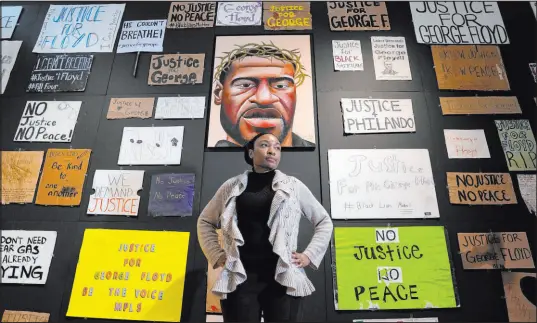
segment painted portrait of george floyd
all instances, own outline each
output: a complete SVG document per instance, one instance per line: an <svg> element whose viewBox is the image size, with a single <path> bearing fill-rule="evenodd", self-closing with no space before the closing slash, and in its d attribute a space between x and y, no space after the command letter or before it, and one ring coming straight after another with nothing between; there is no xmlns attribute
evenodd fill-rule
<svg viewBox="0 0 537 323"><path fill-rule="evenodd" d="M271 35L269 36L220 36L216 38L215 55L207 147L241 147L259 132L270 132L280 139L282 147L315 147L315 132L310 35Z"/></svg>

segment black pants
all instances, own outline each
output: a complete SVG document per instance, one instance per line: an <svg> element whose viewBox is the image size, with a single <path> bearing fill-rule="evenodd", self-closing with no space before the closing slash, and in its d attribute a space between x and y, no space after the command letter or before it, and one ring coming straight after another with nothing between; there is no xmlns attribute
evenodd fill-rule
<svg viewBox="0 0 537 323"><path fill-rule="evenodd" d="M275 281L273 275L250 273L247 272L247 279L243 284L239 285L235 291L227 295L227 299L221 301L221 305L224 322L260 322L262 314L264 322L297 322L301 317L300 313L301 297L294 297L286 294L286 288Z"/></svg>

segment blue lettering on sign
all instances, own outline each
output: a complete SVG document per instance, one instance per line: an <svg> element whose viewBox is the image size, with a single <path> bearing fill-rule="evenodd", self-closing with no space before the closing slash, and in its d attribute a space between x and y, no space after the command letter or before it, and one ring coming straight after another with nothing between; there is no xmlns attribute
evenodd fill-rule
<svg viewBox="0 0 537 323"><path fill-rule="evenodd" d="M52 18L52 21L56 23L61 22L96 22L101 21L98 15L104 12L102 4L98 6L85 6L67 7L63 7L58 15Z"/></svg>

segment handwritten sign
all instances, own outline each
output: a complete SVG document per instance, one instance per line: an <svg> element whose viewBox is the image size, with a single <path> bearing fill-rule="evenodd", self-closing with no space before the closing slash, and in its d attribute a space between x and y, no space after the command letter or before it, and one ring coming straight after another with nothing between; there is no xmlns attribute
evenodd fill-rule
<svg viewBox="0 0 537 323"><path fill-rule="evenodd" d="M87 82L90 72L93 60L93 55L83 54L40 54L31 75L29 84L27 88L27 92L57 92L80 91L84 91L86 87Z"/></svg>
<svg viewBox="0 0 537 323"><path fill-rule="evenodd" d="M205 112L205 97L158 97L155 115L155 119L203 119Z"/></svg>
<svg viewBox="0 0 537 323"><path fill-rule="evenodd" d="M459 247L464 269L504 269L527 268L535 268L527 237L525 232L490 232L486 233L458 233L458 239Z"/></svg>
<svg viewBox="0 0 537 323"><path fill-rule="evenodd" d="M334 67L335 71L364 71L362 51L361 45L359 40L332 40Z"/></svg>
<svg viewBox="0 0 537 323"><path fill-rule="evenodd" d="M484 131L483 129L475 130L444 129L444 135L449 159L474 158L490 158L490 154Z"/></svg>
<svg viewBox="0 0 537 323"><path fill-rule="evenodd" d="M203 80L204 62L205 54L166 54L164 55L152 55L149 72L148 81L148 85L172 85L195 84L201 84Z"/></svg>
<svg viewBox="0 0 537 323"><path fill-rule="evenodd" d="M17 311L5 310L3 314L1 322L49 322L50 313L44 313L24 311Z"/></svg>
<svg viewBox="0 0 537 323"><path fill-rule="evenodd" d="M109 107L107 114L107 119L117 119L138 118L143 119L152 118L155 98L112 98L110 102Z"/></svg>
<svg viewBox="0 0 537 323"><path fill-rule="evenodd" d="M34 53L62 53L101 52L112 52L114 47L115 41L125 7L125 4L88 4L66 5L50 5L37 40L33 50Z"/></svg>
<svg viewBox="0 0 537 323"><path fill-rule="evenodd" d="M57 233L54 231L31 231L9 230L3 230L0 237L1 261L1 276L2 284L12 283L15 284L45 284L47 280L49 269L53 254Z"/></svg>
<svg viewBox="0 0 537 323"><path fill-rule="evenodd" d="M263 12L264 30L312 30L312 16L310 12L310 2L263 2Z"/></svg>
<svg viewBox="0 0 537 323"><path fill-rule="evenodd" d="M341 105L343 113L344 133L379 133L402 132L412 132L416 130L412 106L412 101L409 99L381 99L351 98L353 99L341 98Z"/></svg>
<svg viewBox="0 0 537 323"><path fill-rule="evenodd" d="M1 39L11 39L13 33L16 27L21 13L23 8L22 6L2 6L1 11L1 18L0 22L1 32Z"/></svg>
<svg viewBox="0 0 537 323"><path fill-rule="evenodd" d="M536 322L535 290L535 284L537 277L535 273L517 272L502 272L502 278L509 321L510 322Z"/></svg>
<svg viewBox="0 0 537 323"><path fill-rule="evenodd" d="M44 154L44 151L1 151L1 204L18 203L32 203L41 166Z"/></svg>
<svg viewBox="0 0 537 323"><path fill-rule="evenodd" d="M524 174L517 174L517 179L522 197L529 211L534 214L537 212L536 207L536 175Z"/></svg>
<svg viewBox="0 0 537 323"><path fill-rule="evenodd" d="M80 204L84 181L85 179L91 153L91 149L48 149L40 180L35 204L43 205L75 206Z"/></svg>
<svg viewBox="0 0 537 323"><path fill-rule="evenodd" d="M160 322L179 322L181 317L190 232L86 229L84 234L67 313L67 317L76 317Z"/></svg>
<svg viewBox="0 0 537 323"><path fill-rule="evenodd" d="M329 1L327 3L330 28L333 31L374 30L390 30L391 28L386 6L385 2L375 1Z"/></svg>
<svg viewBox="0 0 537 323"><path fill-rule="evenodd" d="M506 72L503 65L503 61L498 46L476 45L478 46L462 45L442 46L436 45L431 46L437 80L439 89L466 90L509 90L510 88Z"/></svg>
<svg viewBox="0 0 537 323"><path fill-rule="evenodd" d="M136 193L142 189L144 170L96 170L93 181L93 186L94 192L90 197L87 212L87 214L118 215L133 216L137 216L139 206L140 196Z"/></svg>
<svg viewBox="0 0 537 323"><path fill-rule="evenodd" d="M124 127L118 160L118 165L179 165L181 161L182 146L184 129L184 126L173 126L171 127Z"/></svg>
<svg viewBox="0 0 537 323"><path fill-rule="evenodd" d="M517 204L517 200L512 183L511 177L509 173L461 173L447 172L447 179L450 201L453 204L486 205L494 205Z"/></svg>
<svg viewBox="0 0 537 323"><path fill-rule="evenodd" d="M216 26L255 26L261 24L262 12L262 4L259 0L258 2L219 2L217 15Z"/></svg>
<svg viewBox="0 0 537 323"><path fill-rule="evenodd" d="M195 189L195 174L178 174L170 173L168 174L158 174L152 176L148 211L151 216L191 216L194 201Z"/></svg>
<svg viewBox="0 0 537 323"><path fill-rule="evenodd" d="M504 152L508 167L510 171L519 171L536 170L537 163L536 146L535 138L533 134L529 120L495 120L496 125Z"/></svg>
<svg viewBox="0 0 537 323"><path fill-rule="evenodd" d="M26 105L13 141L60 142L71 142L74 130L76 124L82 101L27 101Z"/></svg>
<svg viewBox="0 0 537 323"><path fill-rule="evenodd" d="M328 149L330 188L331 214L333 219L377 219L430 218L440 217L429 155L426 149Z"/></svg>
<svg viewBox="0 0 537 323"><path fill-rule="evenodd" d="M22 44L22 41L13 41L1 40L1 55L2 59L0 63L1 69L1 90L0 94L3 94L7 86L9 79L17 58L20 48Z"/></svg>
<svg viewBox="0 0 537 323"><path fill-rule="evenodd" d="M537 64L535 63L529 63L529 68L533 77L535 83L536 82L537 84Z"/></svg>
<svg viewBox="0 0 537 323"><path fill-rule="evenodd" d="M170 6L167 25L167 28L175 29L192 28L206 28L214 26L216 11L216 2L172 2Z"/></svg>
<svg viewBox="0 0 537 323"><path fill-rule="evenodd" d="M372 47L376 80L412 80L410 66L406 44L404 37L371 37L371 41Z"/></svg>
<svg viewBox="0 0 537 323"><path fill-rule="evenodd" d="M334 273L337 291L336 310L374 310L441 308L455 308L457 304L444 227L440 226L410 226L406 227L334 227L335 257Z"/></svg>
<svg viewBox="0 0 537 323"><path fill-rule="evenodd" d="M521 114L522 112L518 100L515 96L490 96L486 97L440 97L440 103L443 115L459 115L464 114L464 115L497 114Z"/></svg>
<svg viewBox="0 0 537 323"><path fill-rule="evenodd" d="M119 41L117 49L117 53L144 52L159 52L163 51L163 43L166 26L166 19L162 20L141 20L127 21L123 22L122 30L120 34Z"/></svg>
<svg viewBox="0 0 537 323"><path fill-rule="evenodd" d="M497 2L493 1L462 1L458 2L438 1L419 1L414 2L410 2L411 11L417 42L424 44L509 44L509 39Z"/></svg>

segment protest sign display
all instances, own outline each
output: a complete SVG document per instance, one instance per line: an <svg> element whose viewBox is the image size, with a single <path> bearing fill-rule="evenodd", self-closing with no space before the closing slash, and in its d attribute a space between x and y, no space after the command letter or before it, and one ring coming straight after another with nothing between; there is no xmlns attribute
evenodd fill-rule
<svg viewBox="0 0 537 323"><path fill-rule="evenodd" d="M26 105L17 130L15 134L14 141L45 142L71 142L74 130L76 124L82 101L27 101Z"/></svg>
<svg viewBox="0 0 537 323"><path fill-rule="evenodd" d="M373 52L373 56L376 80L412 80L410 66L406 44L404 37L371 37L371 43Z"/></svg>
<svg viewBox="0 0 537 323"><path fill-rule="evenodd" d="M1 11L0 29L1 33L1 39L11 39L13 33L15 29L23 8L22 6L2 6Z"/></svg>
<svg viewBox="0 0 537 323"><path fill-rule="evenodd" d="M216 19L216 26L256 26L261 24L262 12L262 1L257 1L255 2L218 2L218 9Z"/></svg>
<svg viewBox="0 0 537 323"><path fill-rule="evenodd" d="M409 99L393 99L341 98L341 105L343 113L344 132L347 134L368 133L412 132L416 130L414 117L412 107L412 101Z"/></svg>
<svg viewBox="0 0 537 323"><path fill-rule="evenodd" d="M166 26L166 19L162 20L141 20L127 21L123 22L122 28L117 49L117 53L144 52L159 52L163 51L163 43Z"/></svg>
<svg viewBox="0 0 537 323"><path fill-rule="evenodd" d="M364 71L362 51L361 45L359 40L332 40L334 67L335 71Z"/></svg>
<svg viewBox="0 0 537 323"><path fill-rule="evenodd" d="M107 119L117 119L138 118L143 119L152 118L155 98L111 98L107 114Z"/></svg>
<svg viewBox="0 0 537 323"><path fill-rule="evenodd" d="M518 100L515 96L490 96L486 97L440 97L440 103L443 115L466 115L499 114L521 114L522 112Z"/></svg>
<svg viewBox="0 0 537 323"><path fill-rule="evenodd" d="M44 151L1 151L1 204L20 203L32 203L34 196L37 182L44 154Z"/></svg>
<svg viewBox="0 0 537 323"><path fill-rule="evenodd" d="M140 197L137 193L142 189L144 171L140 170L96 170L94 176L92 188L94 189L94 193L90 195L87 214L114 215L137 216L140 202Z"/></svg>
<svg viewBox="0 0 537 323"><path fill-rule="evenodd" d="M514 190L510 174L508 173L463 173L447 172L447 183L449 192L450 202L454 204L483 205L494 205L517 204L517 199Z"/></svg>
<svg viewBox="0 0 537 323"><path fill-rule="evenodd" d="M496 125L506 160L508 165L509 171L527 171L536 170L537 163L536 144L535 138L533 134L529 120L525 119L520 120L495 120Z"/></svg>
<svg viewBox="0 0 537 323"><path fill-rule="evenodd" d="M264 30L312 30L312 16L310 12L310 2L263 2L263 12Z"/></svg>
<svg viewBox="0 0 537 323"><path fill-rule="evenodd" d="M151 216L191 216L195 194L195 174L191 173L180 174L169 173L167 174L157 174L152 176L148 211Z"/></svg>
<svg viewBox="0 0 537 323"><path fill-rule="evenodd" d="M216 13L216 2L172 2L170 5L167 24L167 28L175 29L192 28L206 28L214 26Z"/></svg>
<svg viewBox="0 0 537 323"><path fill-rule="evenodd" d="M54 231L33 231L11 230L0 230L1 268L1 278L2 284L45 284L47 280L50 265L53 255L57 233Z"/></svg>
<svg viewBox="0 0 537 323"><path fill-rule="evenodd" d="M493 1L460 1L455 2L447 1L418 1L414 2L409 2L417 41L418 43L427 44L509 44L509 39L497 2Z"/></svg>
<svg viewBox="0 0 537 323"><path fill-rule="evenodd" d="M24 311L19 311L5 310L2 316L1 322L49 322L50 313L44 313Z"/></svg>
<svg viewBox="0 0 537 323"><path fill-rule="evenodd" d="M536 174L529 175L531 174L517 174L517 180L519 185L519 189L523 199L530 213L536 214L536 201L537 197L536 190L537 190L536 183Z"/></svg>
<svg viewBox="0 0 537 323"><path fill-rule="evenodd" d="M158 97L155 113L155 119L203 119L205 112L205 97Z"/></svg>
<svg viewBox="0 0 537 323"><path fill-rule="evenodd" d="M449 256L444 226L410 226L408 227L334 227L334 255L332 267L334 271L335 299L336 310L381 310L443 308L453 308L458 307Z"/></svg>
<svg viewBox="0 0 537 323"><path fill-rule="evenodd" d="M83 54L40 54L32 72L29 83L27 88L27 92L63 92L84 91L89 77L93 60L93 55Z"/></svg>
<svg viewBox="0 0 537 323"><path fill-rule="evenodd" d="M126 4L88 4L66 5L62 4L60 5L50 5L37 40L33 50L34 53L71 53L94 52L113 52L115 41Z"/></svg>
<svg viewBox="0 0 537 323"><path fill-rule="evenodd" d="M391 28L387 10L385 2L377 1L329 1L327 4L330 28L332 31L381 30L390 30Z"/></svg>
<svg viewBox="0 0 537 323"><path fill-rule="evenodd" d="M66 316L71 317L164 322L179 322L181 317L185 276L190 232L92 229L85 229L68 308Z"/></svg>
<svg viewBox="0 0 537 323"><path fill-rule="evenodd" d="M490 154L484 131L483 129L474 130L444 129L444 136L449 159L474 158L490 158Z"/></svg>
<svg viewBox="0 0 537 323"><path fill-rule="evenodd" d="M165 54L163 55L152 55L150 65L148 80L148 85L172 85L195 84L200 84L203 82L204 62L205 54Z"/></svg>
<svg viewBox="0 0 537 323"><path fill-rule="evenodd" d="M537 280L537 277L535 273L518 272L501 272L505 296L505 300L508 312L509 322L536 322L537 318L536 314L535 295L535 284Z"/></svg>
<svg viewBox="0 0 537 323"><path fill-rule="evenodd" d="M328 154L330 190L331 215L333 219L393 219L416 218L439 218L439 213L434 182L428 150L424 149L329 149Z"/></svg>
<svg viewBox="0 0 537 323"><path fill-rule="evenodd" d="M11 73L16 61L20 48L22 44L22 41L13 41L1 40L1 56L2 58L0 64L1 68L1 72L0 76L1 80L1 90L0 94L3 94L7 86Z"/></svg>
<svg viewBox="0 0 537 323"><path fill-rule="evenodd" d="M184 126L176 126L174 127L123 127L123 133L118 160L118 165L180 165L182 149Z"/></svg>

